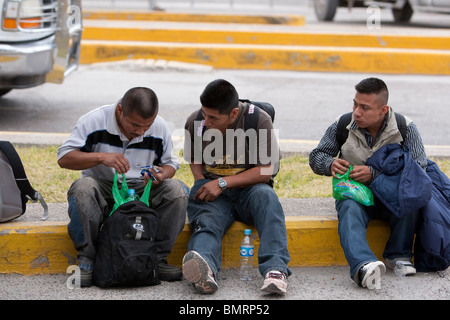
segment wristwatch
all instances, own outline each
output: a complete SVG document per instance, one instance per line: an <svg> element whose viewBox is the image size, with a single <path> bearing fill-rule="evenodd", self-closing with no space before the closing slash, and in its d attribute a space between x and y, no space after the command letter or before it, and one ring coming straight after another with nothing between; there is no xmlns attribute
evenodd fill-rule
<svg viewBox="0 0 450 320"><path fill-rule="evenodd" d="M227 185L226 181L222 178L220 178L222 177L218 178L218 183L222 190L223 192L226 189Z"/></svg>

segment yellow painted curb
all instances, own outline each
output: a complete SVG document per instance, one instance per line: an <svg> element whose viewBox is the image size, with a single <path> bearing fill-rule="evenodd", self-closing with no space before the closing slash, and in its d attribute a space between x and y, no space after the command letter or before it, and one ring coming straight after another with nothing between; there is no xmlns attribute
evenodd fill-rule
<svg viewBox="0 0 450 320"><path fill-rule="evenodd" d="M178 29L165 29L145 27L136 27L116 26L100 27L87 25L83 31L83 40L141 41L164 42L204 43L217 44L238 44L271 45L311 46L344 47L388 48L450 50L450 37L422 36L379 34L331 34L295 31L268 31L246 30L230 30Z"/></svg>
<svg viewBox="0 0 450 320"><path fill-rule="evenodd" d="M305 25L305 17L298 15L248 15L214 14L175 13L161 12L120 11L96 10L97 11L83 10L83 19L108 20L130 20L153 21L184 22L197 22L220 23L231 23L254 24L271 24L294 25Z"/></svg>
<svg viewBox="0 0 450 320"><path fill-rule="evenodd" d="M67 233L67 222L61 221L49 221L45 222L13 222L0 225L0 273L15 273L27 275L42 274L65 273L69 266L75 264L76 252ZM341 248L337 231L338 222L335 216L324 217L314 216L304 217L286 217L288 248L291 256L290 267L341 265L347 264ZM239 248L244 229L249 227L244 224L237 222L230 227L223 240L222 259L222 268L234 268L239 266ZM380 221L372 221L369 225L367 236L370 245L375 255L381 259L384 248L390 232L387 224ZM192 233L188 224L186 224L168 258L170 264L181 266L183 256L187 251L188 242ZM255 241L257 257L259 241L258 237ZM253 227L253 234L257 234ZM255 267L258 262L255 258Z"/></svg>
<svg viewBox="0 0 450 320"><path fill-rule="evenodd" d="M36 274L45 274L62 273L66 272L67 267L76 263L76 252L67 234L67 223L50 221L42 222L11 222L0 225L0 273L15 273L27 275Z"/></svg>
<svg viewBox="0 0 450 320"><path fill-rule="evenodd" d="M228 69L252 69L302 71L349 72L404 74L422 74L445 75L450 74L450 50L430 50L359 48L327 47L251 45L196 44L141 42L105 41L82 40L80 62L84 64L131 59L159 59L209 65L215 68Z"/></svg>

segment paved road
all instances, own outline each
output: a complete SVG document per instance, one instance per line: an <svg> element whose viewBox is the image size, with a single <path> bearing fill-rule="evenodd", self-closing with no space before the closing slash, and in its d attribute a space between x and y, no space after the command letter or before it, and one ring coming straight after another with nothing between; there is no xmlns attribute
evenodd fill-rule
<svg viewBox="0 0 450 320"><path fill-rule="evenodd" d="M169 67L162 70L134 62L114 64L82 66L61 85L48 84L25 90L14 90L0 99L0 131L55 132L69 133L80 116L98 106L116 102L126 90L133 86L147 86L153 88L160 98L160 114L170 122L172 131L183 129L185 118L199 106L199 96L206 84L217 78L224 78L234 83L241 96L253 99L272 102L277 108L275 126L280 129L280 139L296 139L317 140L321 138L328 125L340 114L351 110L354 93L354 85L370 74L313 73L276 71L209 70L188 67L182 71ZM430 145L449 145L450 128L447 121L450 117L450 100L446 88L450 88L450 77L440 76L429 76L375 75L385 79L391 91L390 103L396 110L409 116L416 122L423 137L424 143Z"/></svg>
<svg viewBox="0 0 450 320"><path fill-rule="evenodd" d="M403 75L308 72L226 70L213 70L205 66L172 64L149 65L144 62L129 61L124 63L83 65L61 85L47 84L26 90L14 90L0 99L0 131L27 132L50 132L69 133L79 116L98 106L115 102L131 86L148 86L154 89L159 96L162 115L170 122L172 131L181 133L186 117L199 106L199 96L206 84L215 78L225 78L234 83L242 97L272 102L277 109L275 126L280 129L280 139L317 140L321 138L328 125L340 114L351 110L355 84L365 77L376 76L386 80L391 92L390 104L398 111L410 116L417 124L427 145L449 145L450 128L448 120L450 116L450 101L449 96L450 76L429 76ZM254 14L281 13L297 13L306 16L306 25L298 28L307 30L326 31L408 33L438 35L450 35L450 20L447 15L440 15L419 13L414 14L412 22L406 26L395 24L389 11L383 10L381 30L368 30L366 24L367 14L365 9L354 9L350 12L344 8L340 9L333 23L318 22L308 1L276 0L271 8L268 1L256 0L246 2L234 1L234 7L229 7L229 1L195 1L195 7L190 7L190 1L161 1L157 4L169 11L248 13L251 7ZM131 1L115 0L116 8L131 9L146 8L148 1ZM85 4L84 8L102 7L110 9L111 1L94 0Z"/></svg>

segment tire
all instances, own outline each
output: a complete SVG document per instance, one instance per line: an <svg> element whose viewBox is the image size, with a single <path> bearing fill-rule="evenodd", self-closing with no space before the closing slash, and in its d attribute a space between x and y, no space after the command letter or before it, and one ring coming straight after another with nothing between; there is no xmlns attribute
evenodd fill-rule
<svg viewBox="0 0 450 320"><path fill-rule="evenodd" d="M406 2L406 3L402 9L397 9L393 8L392 10L393 18L394 16L394 21L397 22L402 23L409 22L412 16L413 12L413 10L409 2Z"/></svg>
<svg viewBox="0 0 450 320"><path fill-rule="evenodd" d="M339 5L339 0L314 0L314 10L317 18L321 21L331 21L333 20Z"/></svg>
<svg viewBox="0 0 450 320"><path fill-rule="evenodd" d="M6 94L13 89L0 89L0 97Z"/></svg>

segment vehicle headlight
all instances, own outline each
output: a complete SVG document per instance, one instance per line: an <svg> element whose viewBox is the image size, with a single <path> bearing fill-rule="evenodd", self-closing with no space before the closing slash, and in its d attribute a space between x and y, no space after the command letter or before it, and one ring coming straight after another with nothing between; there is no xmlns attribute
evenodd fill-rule
<svg viewBox="0 0 450 320"><path fill-rule="evenodd" d="M6 0L3 9L3 15L2 28L9 31L20 30L32 31L34 29L40 30L48 27L53 23L56 18L56 7L51 0Z"/></svg>

